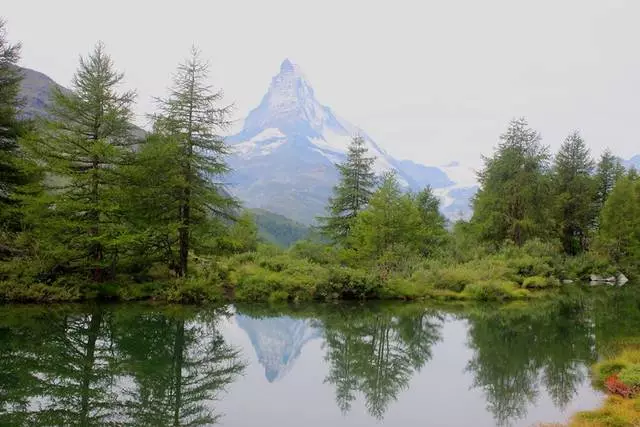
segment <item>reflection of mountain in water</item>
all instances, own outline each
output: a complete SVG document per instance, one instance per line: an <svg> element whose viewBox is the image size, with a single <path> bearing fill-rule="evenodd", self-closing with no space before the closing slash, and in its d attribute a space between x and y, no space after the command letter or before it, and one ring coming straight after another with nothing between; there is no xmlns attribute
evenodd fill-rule
<svg viewBox="0 0 640 427"><path fill-rule="evenodd" d="M259 361L265 367L265 376L269 382L273 382L284 377L291 369L306 343L321 336L321 331L314 327L311 319L295 319L286 316L267 318L254 318L239 314L235 316L237 323L247 334L255 350Z"/></svg>

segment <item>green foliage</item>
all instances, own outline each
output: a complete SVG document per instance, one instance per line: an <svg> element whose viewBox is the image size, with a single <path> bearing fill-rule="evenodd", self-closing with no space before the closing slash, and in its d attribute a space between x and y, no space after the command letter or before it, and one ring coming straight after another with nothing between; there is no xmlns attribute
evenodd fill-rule
<svg viewBox="0 0 640 427"><path fill-rule="evenodd" d="M261 209L252 209L251 211L254 215L260 237L271 243L287 248L299 241L308 237L311 230L306 226L296 222L284 216L280 215Z"/></svg>
<svg viewBox="0 0 640 427"><path fill-rule="evenodd" d="M561 285L558 279L550 277L533 276L525 278L522 284L522 288L533 289L542 289L550 287L555 287Z"/></svg>
<svg viewBox="0 0 640 427"><path fill-rule="evenodd" d="M320 243L307 240L302 240L297 242L290 248L289 253L295 257L305 259L317 264L327 265L335 262L337 257L336 250L330 246Z"/></svg>
<svg viewBox="0 0 640 427"><path fill-rule="evenodd" d="M9 228L16 230L18 221L13 212L16 203L15 194L19 187L28 183L30 179L21 165L22 159L22 154L19 149L18 139L25 134L27 128L26 124L19 121L17 115L21 102L19 98L20 84L22 77L16 66L20 56L21 44L11 44L8 39L4 21L0 18L0 225L0 230Z"/></svg>
<svg viewBox="0 0 640 427"><path fill-rule="evenodd" d="M387 173L383 178L380 187L372 196L368 207L357 216L348 245L355 250L360 260L376 261L384 276L392 270L398 270L398 265L416 255L431 256L439 251L445 244L447 235L444 225L444 219L439 212L439 202L429 187L417 194L403 193L394 173Z"/></svg>
<svg viewBox="0 0 640 427"><path fill-rule="evenodd" d="M516 298L520 298L526 296L526 291L519 289L516 283L508 281L502 281L489 280L473 283L466 287L464 292L472 298L472 299L480 301L501 301Z"/></svg>
<svg viewBox="0 0 640 427"><path fill-rule="evenodd" d="M473 205L474 212L472 221L477 229L481 239L498 245L508 240L518 245L524 244L528 239L548 236L550 228L548 211L549 201L549 186L548 170L549 156L548 149L540 143L540 135L528 126L527 121L522 118L512 120L506 132L502 136L495 154L491 157L485 158L485 166L478 176L481 187L474 200Z"/></svg>
<svg viewBox="0 0 640 427"><path fill-rule="evenodd" d="M622 382L631 387L640 387L640 365L632 365L621 369L619 374L619 378Z"/></svg>
<svg viewBox="0 0 640 427"><path fill-rule="evenodd" d="M554 218L558 227L565 253L575 255L588 249L590 231L597 215L594 202L596 195L596 182L592 177L595 165L583 140L577 132L573 132L566 139L556 156L553 173L554 209Z"/></svg>
<svg viewBox="0 0 640 427"><path fill-rule="evenodd" d="M217 238L216 253L239 253L255 251L258 243L258 228L250 211L244 211L229 227L222 227Z"/></svg>
<svg viewBox="0 0 640 427"><path fill-rule="evenodd" d="M117 89L123 78L114 68L102 45L98 44L88 58L81 58L78 70L74 77L72 93L56 90L53 94L52 117L41 131L25 141L25 146L48 175L57 178L48 183L46 192L26 199L26 218L39 242L45 246L53 268L60 265L82 272L97 282L113 276L119 250L119 240L125 232L119 219L121 213L117 198L119 178L116 169L123 161L133 142L130 122L132 118L131 107L134 97L134 92L119 93Z"/></svg>
<svg viewBox="0 0 640 427"><path fill-rule="evenodd" d="M63 302L69 302L81 300L81 296L77 288L69 288L55 284L49 285L40 283L26 284L16 282L0 281L0 302L46 303Z"/></svg>
<svg viewBox="0 0 640 427"><path fill-rule="evenodd" d="M171 282L168 286L164 286L155 294L158 299L171 303L194 304L199 304L220 301L223 299L222 288L216 283L212 283L209 281L194 277L180 278Z"/></svg>
<svg viewBox="0 0 640 427"><path fill-rule="evenodd" d="M601 214L598 241L599 246L616 262L631 268L633 273L638 270L633 267L640 255L640 181L635 174L631 173L618 180L607 200Z"/></svg>
<svg viewBox="0 0 640 427"><path fill-rule="evenodd" d="M618 180L624 175L625 170L618 159L611 151L607 149L602 154L597 166L595 178L596 184L596 208L599 213L604 206L606 201Z"/></svg>
<svg viewBox="0 0 640 427"><path fill-rule="evenodd" d="M353 137L348 149L346 162L336 165L340 176L340 182L334 189L327 208L328 217L319 218L322 233L336 243L344 243L349 236L357 216L368 204L375 187L375 174L373 170L374 158L367 156L368 151L364 137L358 135Z"/></svg>
<svg viewBox="0 0 640 427"><path fill-rule="evenodd" d="M220 179L230 170L224 159L229 149L220 133L230 126L230 117L231 105L219 106L223 96L222 91L213 91L208 82L208 64L200 59L199 52L194 48L189 59L179 66L174 76L172 89L168 98L159 100L160 113L154 116L154 133L171 144L177 144L176 158L178 173L181 178L175 185L167 189L178 205L173 222L177 221L178 259L176 270L179 276L187 276L190 249L197 252L203 248L199 244L198 235L205 235L219 225L214 222L232 217L232 212L239 204L225 192Z"/></svg>

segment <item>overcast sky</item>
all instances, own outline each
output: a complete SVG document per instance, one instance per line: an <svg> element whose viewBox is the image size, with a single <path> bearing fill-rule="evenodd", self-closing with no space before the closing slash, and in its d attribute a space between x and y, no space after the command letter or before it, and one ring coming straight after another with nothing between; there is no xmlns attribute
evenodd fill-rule
<svg viewBox="0 0 640 427"><path fill-rule="evenodd" d="M68 85L80 55L88 53L98 39L104 42L117 67L126 73L126 86L138 90L138 114L152 111L151 96L163 95L176 64L186 57L192 44L199 46L212 66L212 83L225 90L226 99L237 104L235 117L240 120L258 104L284 57L300 65L312 84L319 100L366 131L392 155L437 165L459 160L470 165L479 165L480 154L490 154L510 117L526 116L532 126L541 132L545 143L556 149L571 129L579 129L596 155L607 145L624 158L640 153L640 24L640 0L441 0L356 1L352 0L203 0L159 1L127 0L4 0L0 14L6 19L10 39L23 41L22 65L44 72L62 85Z"/></svg>

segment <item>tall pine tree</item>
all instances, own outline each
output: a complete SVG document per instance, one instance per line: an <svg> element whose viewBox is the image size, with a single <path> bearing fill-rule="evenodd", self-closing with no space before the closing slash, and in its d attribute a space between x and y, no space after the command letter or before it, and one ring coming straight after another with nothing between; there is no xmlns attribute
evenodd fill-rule
<svg viewBox="0 0 640 427"><path fill-rule="evenodd" d="M565 140L556 156L553 174L553 182L555 203L554 208L554 218L559 230L564 250L568 255L575 255L588 249L588 238L596 216L596 211L594 203L595 185L592 175L595 166L588 149L578 132L573 132Z"/></svg>
<svg viewBox="0 0 640 427"><path fill-rule="evenodd" d="M549 232L548 206L549 202L548 166L549 160L548 148L542 145L540 135L530 127L524 118L511 120L507 130L500 138L500 142L494 155L484 159L485 167L479 174L480 189L473 202L474 214L472 220L483 240L498 244L508 240L520 246L530 238L543 236Z"/></svg>
<svg viewBox="0 0 640 427"><path fill-rule="evenodd" d="M349 146L345 162L336 165L340 174L340 182L335 186L327 208L328 216L320 218L322 233L336 242L344 243L349 234L358 213L366 207L374 190L376 179L373 169L375 158L367 156L368 152L364 138L358 134L352 140Z"/></svg>
<svg viewBox="0 0 640 427"><path fill-rule="evenodd" d="M181 180L174 192L177 201L178 239L178 261L176 269L179 276L187 276L189 252L199 241L191 241L198 229L205 228L217 218L230 218L238 204L223 188L222 177L230 171L225 159L229 149L220 133L227 130L230 124L230 116L232 105L219 105L223 95L222 91L214 91L208 83L208 64L201 59L198 50L194 48L189 59L179 66L173 80L173 85L167 98L159 100L160 112L155 118L155 131L170 142L178 145L177 158Z"/></svg>
<svg viewBox="0 0 640 427"><path fill-rule="evenodd" d="M4 21L0 19L0 224L0 228L16 228L15 217L11 212L16 202L14 198L17 187L26 183L28 178L19 163L19 155L18 139L24 132L27 126L17 118L21 102L19 96L20 84L22 77L16 65L20 55L20 44L12 44L8 41Z"/></svg>
<svg viewBox="0 0 640 427"><path fill-rule="evenodd" d="M101 281L114 272L118 256L118 241L123 233L117 199L120 182L115 169L122 161L134 142L131 136L131 107L135 97L133 92L118 90L124 75L116 71L102 44L98 43L91 54L81 60L73 79L71 92L54 88L50 117L43 130L25 144L47 173L47 190L40 196L29 201L29 212L42 247L53 259L53 266L68 269L88 271L94 280Z"/></svg>
<svg viewBox="0 0 640 427"><path fill-rule="evenodd" d="M611 193L618 179L624 175L625 170L617 157L608 149L606 149L601 156L597 165L595 177L596 183L596 204L598 211L602 210L610 193Z"/></svg>

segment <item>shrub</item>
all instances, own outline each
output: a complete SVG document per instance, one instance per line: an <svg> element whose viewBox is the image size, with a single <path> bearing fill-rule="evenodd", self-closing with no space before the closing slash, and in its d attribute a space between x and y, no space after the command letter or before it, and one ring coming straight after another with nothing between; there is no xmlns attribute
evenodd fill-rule
<svg viewBox="0 0 640 427"><path fill-rule="evenodd" d="M51 285L39 283L29 284L20 283L3 281L5 282L0 282L0 301L9 302L21 302L25 303L30 302L41 303L64 302L69 302L81 300L82 296L78 288L74 287L65 287L57 285Z"/></svg>
<svg viewBox="0 0 640 427"><path fill-rule="evenodd" d="M498 301L516 298L521 298L527 296L526 290L518 289L517 283L503 280L488 280L471 284L466 287L464 293L472 299L483 301Z"/></svg>
<svg viewBox="0 0 640 427"><path fill-rule="evenodd" d="M605 380L605 387L610 393L619 395L625 397L630 397L632 393L631 387L624 382L620 380L617 374L613 374Z"/></svg>
<svg viewBox="0 0 640 427"><path fill-rule="evenodd" d="M620 371L628 366L628 362L618 359L604 361L597 364L593 367L593 375L594 381L596 385L602 387L604 384L606 379L610 377L619 373Z"/></svg>
<svg viewBox="0 0 640 427"><path fill-rule="evenodd" d="M289 294L285 291L273 291L269 296L268 300L270 303L283 302L287 302L289 298Z"/></svg>
<svg viewBox="0 0 640 427"><path fill-rule="evenodd" d="M573 257L566 257L558 267L556 274L563 279L580 280L588 280L591 274L595 274L609 276L617 274L618 270L608 258L594 252L590 252L585 254L581 254Z"/></svg>
<svg viewBox="0 0 640 427"><path fill-rule="evenodd" d="M524 279L522 286L523 288L532 289L541 289L551 287L559 286L560 284L559 280L553 277L531 276L533 277L528 277Z"/></svg>
<svg viewBox="0 0 640 427"><path fill-rule="evenodd" d="M379 280L368 274L367 272L347 267L341 267L337 266L329 269L327 280L319 286L318 291L319 297L323 299L333 299L337 298L346 299L360 299L375 298L380 296L381 285Z"/></svg>
<svg viewBox="0 0 640 427"><path fill-rule="evenodd" d="M222 291L220 287L196 278L189 278L185 279L178 279L171 282L157 292L156 297L170 303L197 304L218 301L222 299Z"/></svg>
<svg viewBox="0 0 640 427"><path fill-rule="evenodd" d="M336 256L333 248L323 244L311 241L303 240L295 243L289 250L290 255L296 258L305 259L318 264L325 265L330 264L335 261Z"/></svg>
<svg viewBox="0 0 640 427"><path fill-rule="evenodd" d="M625 384L630 387L635 388L640 387L640 365L633 365L624 368L620 371L619 375L619 379Z"/></svg>

